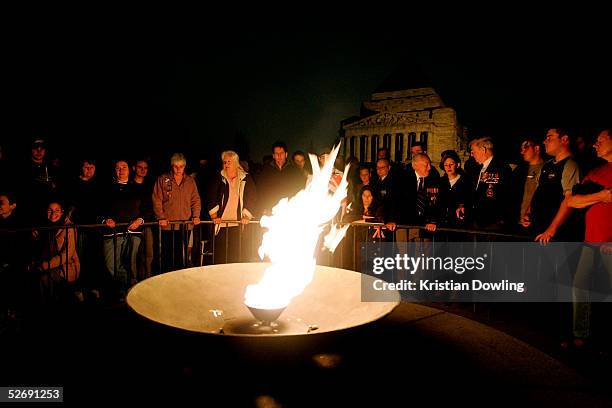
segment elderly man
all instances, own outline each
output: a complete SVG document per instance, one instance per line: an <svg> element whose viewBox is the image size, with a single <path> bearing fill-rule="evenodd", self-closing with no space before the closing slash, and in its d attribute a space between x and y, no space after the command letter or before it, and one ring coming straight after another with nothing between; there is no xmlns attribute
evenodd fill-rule
<svg viewBox="0 0 612 408"><path fill-rule="evenodd" d="M461 219L468 217L476 229L499 230L505 228L508 223L511 213L510 187L511 183L511 170L509 166L498 159L494 156L494 146L490 137L484 137L473 140L470 144L471 154L480 166L479 172L471 175L472 183L471 204L469 209L465 203L460 204L456 215Z"/></svg>
<svg viewBox="0 0 612 408"><path fill-rule="evenodd" d="M414 209L408 215L408 223L415 225L424 225L427 231L416 229L409 230L409 241L422 240L428 240L431 236L431 232L435 232L440 212L440 178L433 175L430 158L426 154L420 153L413 156L412 165L413 171L408 174L407 179L407 208Z"/></svg>
<svg viewBox="0 0 612 408"><path fill-rule="evenodd" d="M171 172L160 175L154 186L152 197L154 214L164 232L162 236L162 245L164 252L162 258L164 262L163 269L187 266L187 247L188 239L181 233L185 231L179 224L170 226L169 221L192 221L194 226L200 224L201 201L195 179L185 173L186 160L183 154L175 153L171 158ZM174 243L174 248L169 247ZM188 229L192 229L189 224Z"/></svg>
<svg viewBox="0 0 612 408"><path fill-rule="evenodd" d="M376 198L383 208L384 220L390 230L394 231L397 224L402 222L399 212L402 202L401 197L402 193L399 185L391 173L390 162L386 159L378 159L376 163L376 170L378 177L372 187Z"/></svg>

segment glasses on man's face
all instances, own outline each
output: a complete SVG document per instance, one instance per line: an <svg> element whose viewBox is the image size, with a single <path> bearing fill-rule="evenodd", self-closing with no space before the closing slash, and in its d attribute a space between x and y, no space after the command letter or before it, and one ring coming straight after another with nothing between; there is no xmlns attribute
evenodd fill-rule
<svg viewBox="0 0 612 408"><path fill-rule="evenodd" d="M62 212L62 210L61 209L57 209L53 210L54 209L48 209L47 212L49 214L61 214Z"/></svg>
<svg viewBox="0 0 612 408"><path fill-rule="evenodd" d="M387 166L377 166L377 168L376 166L377 170L383 170L387 169Z"/></svg>

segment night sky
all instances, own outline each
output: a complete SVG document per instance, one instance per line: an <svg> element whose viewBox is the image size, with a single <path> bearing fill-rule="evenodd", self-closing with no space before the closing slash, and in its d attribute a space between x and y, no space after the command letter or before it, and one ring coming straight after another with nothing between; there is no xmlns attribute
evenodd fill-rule
<svg viewBox="0 0 612 408"><path fill-rule="evenodd" d="M73 154L168 157L174 151L187 151L190 158L202 158L230 147L258 162L277 138L286 141L290 149L319 150L330 145L338 134L339 121L360 113L360 105L375 91L396 84L400 86L424 81L432 84L448 105L454 107L472 136L492 135L510 147L512 139L522 134L544 135L544 127L555 124L574 127L590 136L598 127L610 125L612 87L605 38L595 31L561 37L556 34L498 40L481 35L459 40L450 37L415 40L400 32L362 33L289 30L285 31L194 29L152 31L145 28L89 30L85 25L78 30L59 27L44 34L23 32L12 37L5 51L8 68L5 81L9 106L5 117L3 143L14 158L33 136L42 136L52 141L56 151L66 156Z"/></svg>

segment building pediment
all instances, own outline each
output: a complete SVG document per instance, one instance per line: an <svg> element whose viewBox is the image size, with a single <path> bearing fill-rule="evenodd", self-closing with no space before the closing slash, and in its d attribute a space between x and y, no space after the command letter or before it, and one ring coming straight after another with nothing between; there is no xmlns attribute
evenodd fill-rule
<svg viewBox="0 0 612 408"><path fill-rule="evenodd" d="M355 122L343 126L344 130L367 128L391 127L407 125L417 123L419 120L419 114L422 112L400 113L382 112L367 117ZM428 116L427 112L424 113Z"/></svg>
<svg viewBox="0 0 612 408"><path fill-rule="evenodd" d="M441 108L444 107L444 103L438 95L434 94L432 95L428 95L409 98L402 98L383 100L375 100L364 102L364 105L368 110L378 112L392 112L397 113Z"/></svg>

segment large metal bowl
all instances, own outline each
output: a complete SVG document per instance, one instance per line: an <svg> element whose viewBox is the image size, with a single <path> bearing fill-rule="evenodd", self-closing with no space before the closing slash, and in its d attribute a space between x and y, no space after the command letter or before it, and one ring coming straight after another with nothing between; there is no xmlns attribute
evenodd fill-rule
<svg viewBox="0 0 612 408"><path fill-rule="evenodd" d="M313 280L300 295L294 298L278 319L275 330L253 330L256 320L244 303L244 295L247 285L259 282L268 263L238 263L189 268L152 277L135 285L128 294L127 303L134 311L152 321L176 328L194 332L225 336L288 336L332 332L362 325L377 320L388 314L400 303L399 293L385 302L361 302L361 285L371 285L372 277L348 270L323 266L316 266Z"/></svg>

